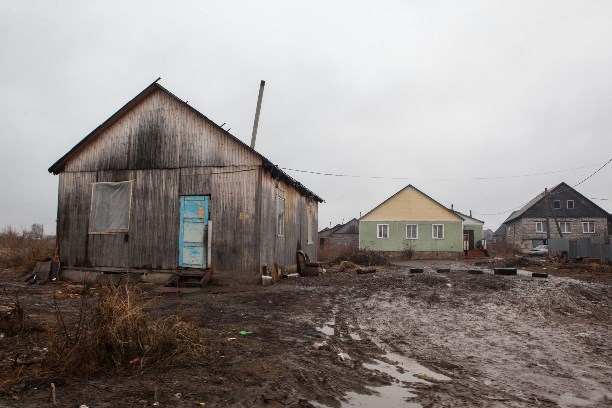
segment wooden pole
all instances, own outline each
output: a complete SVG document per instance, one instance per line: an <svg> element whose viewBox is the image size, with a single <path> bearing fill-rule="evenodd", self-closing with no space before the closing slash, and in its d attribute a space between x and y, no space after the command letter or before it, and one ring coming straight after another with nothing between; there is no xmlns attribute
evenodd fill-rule
<svg viewBox="0 0 612 408"><path fill-rule="evenodd" d="M265 81L261 79L257 103L255 116L252 134L251 144L250 146L253 150L255 146L257 132L260 113L263 96L264 89L265 85Z"/></svg>

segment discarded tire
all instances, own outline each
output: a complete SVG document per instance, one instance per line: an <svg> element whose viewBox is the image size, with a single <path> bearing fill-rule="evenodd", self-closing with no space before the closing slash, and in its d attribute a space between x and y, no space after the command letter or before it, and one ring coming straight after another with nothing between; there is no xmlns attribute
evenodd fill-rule
<svg viewBox="0 0 612 408"><path fill-rule="evenodd" d="M411 268L410 271L410 273L423 273L424 271L424 269L422 268Z"/></svg>
<svg viewBox="0 0 612 408"><path fill-rule="evenodd" d="M537 278L548 278L548 273L540 272L533 272L532 275L532 277Z"/></svg>
<svg viewBox="0 0 612 408"><path fill-rule="evenodd" d="M449 273L451 271L450 268L440 268L442 269L437 269L437 273Z"/></svg>
<svg viewBox="0 0 612 408"><path fill-rule="evenodd" d="M494 270L494 274L497 275L503 275L508 276L513 275L517 275L517 269L515 268L495 268Z"/></svg>
<svg viewBox="0 0 612 408"><path fill-rule="evenodd" d="M468 273L471 274L484 274L484 271L483 270L475 269L468 269Z"/></svg>

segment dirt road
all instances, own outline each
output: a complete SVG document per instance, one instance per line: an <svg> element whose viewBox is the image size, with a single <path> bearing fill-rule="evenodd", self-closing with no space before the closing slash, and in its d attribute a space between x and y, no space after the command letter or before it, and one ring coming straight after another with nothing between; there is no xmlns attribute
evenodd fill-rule
<svg viewBox="0 0 612 408"><path fill-rule="evenodd" d="M527 276L468 275L465 263L420 262L426 273L410 274L407 268L418 264L390 267L372 274L334 273L315 278L287 279L270 287L210 287L189 295L160 297L149 312L155 314L178 314L206 329L210 352L203 365L143 372L102 373L91 378L57 382L58 406L112 407L117 406L158 406L303 407L370 406L374 407L485 406L516 407L539 406L612 406L612 285L561 278L538 279ZM49 406L47 383L21 384L0 399L0 406ZM42 314L55 285L22 289L23 302L39 305L30 309ZM437 273L433 268L452 267L451 273ZM68 306L77 299L61 299Z"/></svg>

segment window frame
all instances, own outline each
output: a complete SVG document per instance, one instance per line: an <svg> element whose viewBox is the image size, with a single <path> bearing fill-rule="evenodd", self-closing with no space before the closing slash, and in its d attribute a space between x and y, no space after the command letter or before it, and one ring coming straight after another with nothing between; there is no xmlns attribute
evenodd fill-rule
<svg viewBox="0 0 612 408"><path fill-rule="evenodd" d="M285 228L285 222L286 202L285 198L277 194L277 201L276 224L276 228L277 236L282 237L284 236ZM282 202L282 208L280 207Z"/></svg>
<svg viewBox="0 0 612 408"><path fill-rule="evenodd" d="M445 231L444 224L432 224L432 239L443 240L445 235ZM441 237L437 237L435 233L436 229L436 227L441 227L442 236Z"/></svg>
<svg viewBox="0 0 612 408"><path fill-rule="evenodd" d="M311 205L308 205L307 216L307 244L311 246L314 242L313 238L314 234L313 232L314 230L314 213L313 209Z"/></svg>
<svg viewBox="0 0 612 408"><path fill-rule="evenodd" d="M389 239L390 235L390 233L389 224L376 224L377 226L377 239ZM381 228L379 227L386 227L386 236L382 236L385 234L381 234Z"/></svg>
<svg viewBox="0 0 612 408"><path fill-rule="evenodd" d="M575 209L575 201L573 200L566 200L566 208L569 209L573 209L571 210ZM571 201L572 205L570 208L569 204Z"/></svg>
<svg viewBox="0 0 612 408"><path fill-rule="evenodd" d="M536 221L535 224L536 233L547 233L546 222L544 221ZM538 224L542 225L540 229L538 229Z"/></svg>
<svg viewBox="0 0 612 408"><path fill-rule="evenodd" d="M571 221L559 221L559 228L563 234L570 234L572 233L571 228ZM569 230L564 230L566 229L562 227L562 223L565 226L569 226Z"/></svg>
<svg viewBox="0 0 612 408"><path fill-rule="evenodd" d="M582 221L582 232L586 234L594 234L595 232L595 221ZM585 224L587 225L592 224L593 227L591 231L586 231L585 228Z"/></svg>
<svg viewBox="0 0 612 408"><path fill-rule="evenodd" d="M406 224L406 239L411 240L418 240L418 224ZM415 227L414 230L416 232L415 237L409 237L408 234L408 227Z"/></svg>
<svg viewBox="0 0 612 408"><path fill-rule="evenodd" d="M561 209L561 200L553 200L553 204L552 205L553 209Z"/></svg>
<svg viewBox="0 0 612 408"><path fill-rule="evenodd" d="M111 182L91 182L90 203L90 207L89 211L87 233L94 235L104 235L125 233L129 233L131 222L132 203L134 184L134 180L123 180L125 181ZM129 186L128 206L127 211L128 214L127 219L127 229L112 229L101 231L93 230L93 217L95 217L95 210L94 199L96 186L106 184L123 184L128 182Z"/></svg>

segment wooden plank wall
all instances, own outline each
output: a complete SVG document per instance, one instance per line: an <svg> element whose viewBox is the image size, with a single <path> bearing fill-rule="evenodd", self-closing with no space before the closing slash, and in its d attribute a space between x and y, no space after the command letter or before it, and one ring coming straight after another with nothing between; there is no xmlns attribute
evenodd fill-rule
<svg viewBox="0 0 612 408"><path fill-rule="evenodd" d="M215 272L232 280L259 281L260 263L283 265L295 264L295 251L299 239L312 260L316 259L316 245L307 245L308 215L308 201L291 186L281 182L286 198L285 237L276 237L276 221L275 180L261 168L261 158L226 135L223 131L161 90L152 94L71 158L60 175L59 200L59 228L62 262L64 266L158 269L176 269L178 265L179 199L180 195L209 195L213 235L212 261ZM91 184L95 182L134 180L129 234L87 234L88 228ZM315 244L317 227L317 203L311 199L315 215L314 226Z"/></svg>
<svg viewBox="0 0 612 408"><path fill-rule="evenodd" d="M300 241L302 248L309 256L312 261L316 261L317 251L316 244L318 240L317 236L318 214L318 203L313 199L309 199L299 194L294 187L281 181L277 182L285 198L285 231L284 236L278 236L276 227L277 205L277 191L276 182L269 173L263 172L262 177L261 204L261 264L284 266L296 264L296 251L298 247L298 241ZM309 245L307 241L308 227L308 205L312 206L313 214L313 243Z"/></svg>
<svg viewBox="0 0 612 408"><path fill-rule="evenodd" d="M211 122L204 119L198 114L163 91L159 90L150 95L96 138L82 147L66 164L64 171L69 172L108 170L159 169L170 168L211 166L215 167L226 166L261 165L261 158L254 154L247 146L237 143Z"/></svg>

